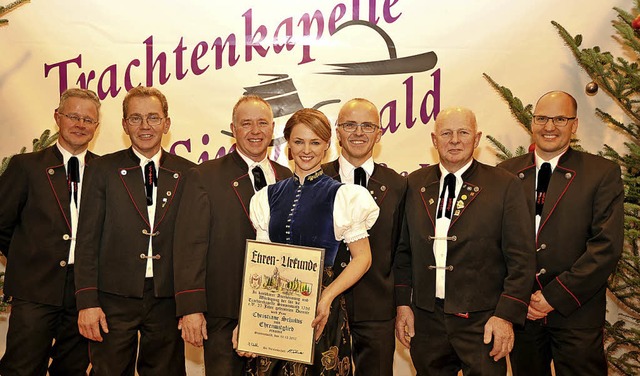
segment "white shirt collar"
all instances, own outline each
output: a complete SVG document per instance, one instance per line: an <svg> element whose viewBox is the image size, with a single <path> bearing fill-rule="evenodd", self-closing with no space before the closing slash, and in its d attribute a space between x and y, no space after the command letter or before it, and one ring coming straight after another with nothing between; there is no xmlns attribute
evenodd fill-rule
<svg viewBox="0 0 640 376"><path fill-rule="evenodd" d="M80 168L83 168L85 163L85 158L87 151L87 149L78 154L74 155L62 147L62 145L58 142L60 141L56 141L56 145L63 157L63 162L65 166L67 165L69 160L72 156L76 156L78 159Z"/></svg>
<svg viewBox="0 0 640 376"><path fill-rule="evenodd" d="M535 153L535 158L536 168L537 172L541 167L542 164L546 162L550 163L551 167L551 171L555 171L554 170L557 165L559 161L559 160L564 153L564 152L560 154L548 161L546 161L537 154L537 152L533 152Z"/></svg>
<svg viewBox="0 0 640 376"><path fill-rule="evenodd" d="M341 153L339 159L339 165L341 180L345 183L354 183L354 170L357 168L351 164ZM375 167L373 157L369 157L360 167L364 169L369 179L372 175Z"/></svg>
<svg viewBox="0 0 640 376"><path fill-rule="evenodd" d="M158 171L160 165L160 161L162 154L162 148L153 156L150 158L148 158L140 153L134 148L132 146L132 149L134 153L140 160L140 166L143 167L149 162L147 161L153 161L155 165L156 171Z"/></svg>

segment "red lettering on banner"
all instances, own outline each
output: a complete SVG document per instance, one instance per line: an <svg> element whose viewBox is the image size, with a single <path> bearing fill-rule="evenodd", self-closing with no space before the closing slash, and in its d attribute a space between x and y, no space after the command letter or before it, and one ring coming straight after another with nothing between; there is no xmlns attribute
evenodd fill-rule
<svg viewBox="0 0 640 376"><path fill-rule="evenodd" d="M171 78L173 72L169 72L168 53L173 53L175 60L175 80L181 80L187 77L190 69L194 75L204 74L212 64L216 70L235 66L242 57L236 50L238 38L233 32L224 37L215 37L213 44L203 41L196 42L193 48L189 48L181 37L175 48L170 52L160 51L156 54L153 34L143 41L145 48L144 58L132 58L126 66L122 79L118 74L118 64L111 64L100 71L100 78L96 84L101 99L118 94L123 86L127 91L135 86L132 81L136 73L134 67L139 67L144 70L138 73L143 77L146 86L165 85ZM249 62L254 59L254 52L262 58L266 57L271 50L277 54L286 51L293 51L296 46L301 46L302 55L298 63L300 65L315 61L310 51L315 42L323 37L326 27L330 35L334 33L339 21L348 18L350 6L352 20L360 19L360 14L363 7L360 0L351 0L351 3L337 3L331 10L328 18L319 10L302 14L296 25L302 35L298 38L294 38L294 18L289 16L277 23L270 40L270 29L262 23L256 28L254 24L255 16L251 8L241 15L244 19L244 61ZM81 88L90 88L90 84L96 77L96 70L78 71L74 68L82 68L82 53L75 58L44 65L44 75L47 79L53 72L57 72L60 94L68 88L70 82L76 82ZM400 0L380 0L380 9L378 9L378 0L369 0L365 2L368 6L367 18L369 22L377 24L382 20L389 24L398 20L402 13L392 14L392 8ZM227 56L226 66L224 61L225 53ZM186 62L185 58L190 58L190 62ZM213 51L213 56L207 52Z"/></svg>
<svg viewBox="0 0 640 376"><path fill-rule="evenodd" d="M60 93L64 92L68 87L68 75L69 73L67 67L69 63L74 63L80 68L82 68L82 56L80 53L76 58L63 61L56 63L50 65L45 63L44 66L44 74L46 79L53 68L59 68L59 83Z"/></svg>
<svg viewBox="0 0 640 376"><path fill-rule="evenodd" d="M440 112L440 68L430 75L433 79L433 85L424 95L420 102L419 108L420 120L422 124L427 124ZM404 100L405 114L405 124L407 129L412 128L417 119L413 117L414 109L414 76L411 76L402 83L405 85L405 96ZM388 121L386 125L381 125L383 135L388 131L394 134L399 128L402 123L398 122L397 116L398 110L398 101L394 99L386 104L381 109L381 119L388 117Z"/></svg>

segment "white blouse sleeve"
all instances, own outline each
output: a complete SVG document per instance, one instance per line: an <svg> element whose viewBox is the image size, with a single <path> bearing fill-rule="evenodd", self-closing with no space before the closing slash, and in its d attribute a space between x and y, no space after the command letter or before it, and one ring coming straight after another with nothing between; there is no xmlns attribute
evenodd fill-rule
<svg viewBox="0 0 640 376"><path fill-rule="evenodd" d="M343 184L338 190L336 196L334 206L334 232L336 240L344 240L345 243L350 243L369 236L367 230L373 226L379 215L379 209L371 195L364 187L353 184Z"/></svg>
<svg viewBox="0 0 640 376"><path fill-rule="evenodd" d="M268 198L267 186L258 191L252 198L250 202L250 216L253 226L256 230L256 240L260 241L269 242L270 240L269 234L270 208Z"/></svg>

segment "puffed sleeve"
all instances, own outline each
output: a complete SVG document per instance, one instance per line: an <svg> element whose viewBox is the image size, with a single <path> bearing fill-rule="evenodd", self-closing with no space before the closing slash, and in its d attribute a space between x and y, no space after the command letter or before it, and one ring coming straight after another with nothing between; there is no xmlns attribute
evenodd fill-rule
<svg viewBox="0 0 640 376"><path fill-rule="evenodd" d="M373 226L379 215L379 208L367 189L361 186L353 184L344 184L338 189L335 200L334 207L334 231L336 240L344 240L345 243L350 243L369 236L367 230Z"/></svg>
<svg viewBox="0 0 640 376"><path fill-rule="evenodd" d="M250 202L250 216L253 226L256 230L256 240L261 241L269 242L270 240L268 229L269 229L270 213L270 208L268 198L268 186L258 191L252 198Z"/></svg>

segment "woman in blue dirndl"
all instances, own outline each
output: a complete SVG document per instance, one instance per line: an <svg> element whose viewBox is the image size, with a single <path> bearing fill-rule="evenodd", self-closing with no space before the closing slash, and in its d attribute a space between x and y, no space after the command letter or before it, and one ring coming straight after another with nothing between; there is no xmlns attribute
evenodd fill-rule
<svg viewBox="0 0 640 376"><path fill-rule="evenodd" d="M372 261L367 231L375 222L380 211L368 191L361 186L341 183L323 174L321 164L330 143L331 135L330 123L322 112L312 109L302 109L293 114L286 124L284 134L295 165L294 176L260 190L253 198L250 205L250 215L257 232L257 240L321 248L325 248L325 261L321 296L318 302L317 315L313 322L316 342L313 365L309 365L265 357L257 357L248 362L247 376L307 376L352 375L350 337L343 292L357 282L368 269ZM352 260L338 277L334 277L332 266L341 240L347 242Z"/></svg>

